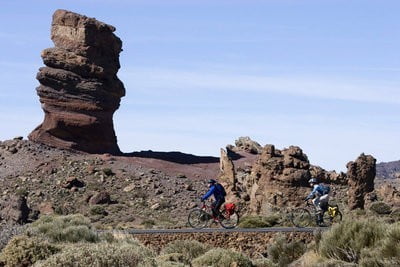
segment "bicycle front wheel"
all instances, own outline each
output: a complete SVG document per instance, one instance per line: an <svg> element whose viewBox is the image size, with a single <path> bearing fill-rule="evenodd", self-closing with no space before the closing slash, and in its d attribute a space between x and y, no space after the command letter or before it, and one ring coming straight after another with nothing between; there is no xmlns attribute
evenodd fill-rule
<svg viewBox="0 0 400 267"><path fill-rule="evenodd" d="M239 216L237 212L236 211L231 214L224 214L224 219L221 220L220 223L223 228L230 229L235 228L238 224L239 220Z"/></svg>
<svg viewBox="0 0 400 267"><path fill-rule="evenodd" d="M188 224L193 228L197 229L201 229L206 227L210 218L210 216L208 213L201 209L195 209L191 211L188 216Z"/></svg>
<svg viewBox="0 0 400 267"><path fill-rule="evenodd" d="M299 227L306 227L311 225L313 221L310 213L307 209L301 208L296 208L291 212L290 219L294 226Z"/></svg>

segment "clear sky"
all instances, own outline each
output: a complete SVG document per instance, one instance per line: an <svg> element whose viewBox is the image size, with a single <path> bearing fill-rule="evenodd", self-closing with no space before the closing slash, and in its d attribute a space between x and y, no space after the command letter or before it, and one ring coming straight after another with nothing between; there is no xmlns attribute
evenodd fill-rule
<svg viewBox="0 0 400 267"><path fill-rule="evenodd" d="M122 39L124 51L120 54L121 68L118 75L126 86L126 95L114 117L115 127L120 147L125 152L144 150L165 151L179 151L200 155L219 155L219 149L233 143L240 136L249 136L263 145L272 143L278 148L299 145L307 155L311 162L327 169L345 170L345 164L363 152L374 155L379 161L400 160L400 0L390 0L179 0L67 0L0 0L0 141L21 135L25 137L44 119L35 87L39 85L35 78L38 68L43 66L40 56L41 50L53 46L50 37L51 16L56 9L67 9L102 21L117 27L116 35Z"/></svg>

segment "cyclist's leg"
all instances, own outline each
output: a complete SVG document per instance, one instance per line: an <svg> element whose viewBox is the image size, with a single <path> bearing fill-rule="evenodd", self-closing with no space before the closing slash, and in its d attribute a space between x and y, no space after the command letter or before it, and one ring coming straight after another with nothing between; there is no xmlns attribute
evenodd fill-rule
<svg viewBox="0 0 400 267"><path fill-rule="evenodd" d="M323 212L320 206L321 202L321 196L317 196L317 197L312 200L314 201L312 201L315 207L317 216L317 223L319 224L323 223Z"/></svg>
<svg viewBox="0 0 400 267"><path fill-rule="evenodd" d="M219 218L221 216L220 211L220 209L222 205L225 201L223 198L222 199L218 199L213 203L213 207L212 209L214 217Z"/></svg>
<svg viewBox="0 0 400 267"><path fill-rule="evenodd" d="M328 207L329 199L329 195L327 194L323 195L320 198L320 205L319 203L320 208L324 211L323 212L327 211Z"/></svg>

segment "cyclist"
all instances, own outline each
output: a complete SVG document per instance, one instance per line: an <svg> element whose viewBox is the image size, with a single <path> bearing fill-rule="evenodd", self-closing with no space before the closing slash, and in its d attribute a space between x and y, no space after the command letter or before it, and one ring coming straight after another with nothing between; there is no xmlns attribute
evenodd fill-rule
<svg viewBox="0 0 400 267"><path fill-rule="evenodd" d="M311 193L307 196L306 201L313 198L312 202L316 209L317 213L317 223L320 225L324 224L323 223L323 214L326 210L328 206L330 188L327 186L318 183L316 178L313 178L308 181L310 185L313 189Z"/></svg>
<svg viewBox="0 0 400 267"><path fill-rule="evenodd" d="M212 205L212 212L214 217L219 219L223 219L223 217L221 213L220 212L220 208L225 201L226 192L223 186L215 180L211 178L208 182L209 188L208 192L201 198L201 201L205 201L207 199L212 195L213 195L215 200L214 201Z"/></svg>

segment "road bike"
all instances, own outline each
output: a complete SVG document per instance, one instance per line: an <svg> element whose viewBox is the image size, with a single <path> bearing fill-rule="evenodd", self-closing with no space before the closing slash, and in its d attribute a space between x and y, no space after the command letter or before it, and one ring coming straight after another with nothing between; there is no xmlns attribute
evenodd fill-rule
<svg viewBox="0 0 400 267"><path fill-rule="evenodd" d="M220 224L223 228L230 229L234 228L238 225L239 219L239 215L234 204L230 203L225 204L221 212L221 217L217 218L213 215L212 210L212 206L208 205L203 201L201 207L196 208L191 211L188 216L188 224L193 228L197 229L201 229L206 227L212 223L216 223Z"/></svg>
<svg viewBox="0 0 400 267"><path fill-rule="evenodd" d="M318 222L318 212L313 204L307 202L306 207L302 208L303 207L296 208L291 212L290 217L291 222L297 227L318 226L323 226L328 227L335 223L341 222L342 218L342 214L339 209L338 205L328 205L327 210L323 212L323 222L321 223Z"/></svg>

